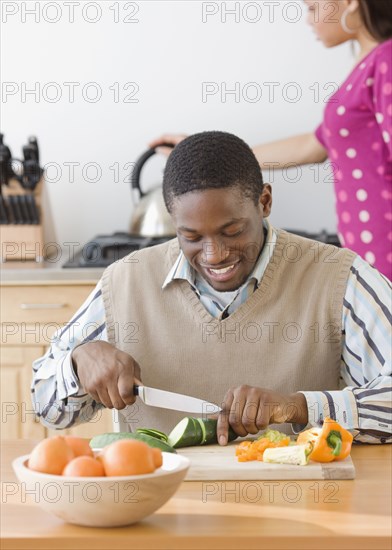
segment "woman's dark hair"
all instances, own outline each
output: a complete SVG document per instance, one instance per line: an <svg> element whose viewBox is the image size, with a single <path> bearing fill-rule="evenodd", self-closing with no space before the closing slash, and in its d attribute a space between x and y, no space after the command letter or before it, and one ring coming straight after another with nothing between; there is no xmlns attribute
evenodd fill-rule
<svg viewBox="0 0 392 550"><path fill-rule="evenodd" d="M359 0L359 10L360 16L367 30L378 42L382 42L392 37L392 0Z"/></svg>
<svg viewBox="0 0 392 550"><path fill-rule="evenodd" d="M183 194L210 189L237 187L244 198L248 198L257 204L264 185L260 166L252 150L244 141L232 134L216 131L207 131L189 136L178 144L170 155L166 164L163 181L163 195L167 209L171 213L174 200Z"/></svg>

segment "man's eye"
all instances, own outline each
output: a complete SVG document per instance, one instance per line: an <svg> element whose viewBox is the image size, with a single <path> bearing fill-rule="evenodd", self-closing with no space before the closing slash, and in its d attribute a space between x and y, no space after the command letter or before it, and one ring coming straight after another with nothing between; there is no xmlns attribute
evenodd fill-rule
<svg viewBox="0 0 392 550"><path fill-rule="evenodd" d="M240 235L243 231L242 229L234 233L226 233L225 236L228 237L236 237Z"/></svg>
<svg viewBox="0 0 392 550"><path fill-rule="evenodd" d="M191 243L199 241L202 238L199 236L190 236L182 235L182 238L186 240L187 242L191 242Z"/></svg>

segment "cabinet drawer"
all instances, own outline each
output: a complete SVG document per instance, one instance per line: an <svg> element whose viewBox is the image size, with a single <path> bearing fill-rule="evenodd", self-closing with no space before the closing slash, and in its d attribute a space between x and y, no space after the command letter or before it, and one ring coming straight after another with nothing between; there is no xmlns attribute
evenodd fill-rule
<svg viewBox="0 0 392 550"><path fill-rule="evenodd" d="M73 315L86 299L95 286L89 285L68 286L62 285L40 286L36 286L5 286L1 287L1 319L2 323L43 323L47 322L62 323L66 323Z"/></svg>

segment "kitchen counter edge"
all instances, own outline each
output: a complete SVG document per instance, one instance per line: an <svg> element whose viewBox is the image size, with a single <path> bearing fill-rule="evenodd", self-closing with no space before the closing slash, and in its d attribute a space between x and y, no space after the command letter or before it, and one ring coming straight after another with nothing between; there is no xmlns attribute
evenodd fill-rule
<svg viewBox="0 0 392 550"><path fill-rule="evenodd" d="M104 272L104 268L68 268L64 269L60 268L46 267L21 268L21 269L9 267L5 268L1 267L0 272L0 284L3 286L10 286L32 284L59 284L63 283L72 284L96 284L99 280Z"/></svg>

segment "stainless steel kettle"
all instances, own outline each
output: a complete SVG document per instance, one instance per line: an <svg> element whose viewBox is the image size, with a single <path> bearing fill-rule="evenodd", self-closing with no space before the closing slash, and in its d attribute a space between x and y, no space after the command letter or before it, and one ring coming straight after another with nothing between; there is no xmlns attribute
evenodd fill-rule
<svg viewBox="0 0 392 550"><path fill-rule="evenodd" d="M155 187L147 193L143 192L140 186L141 169L149 158L156 154L156 150L152 147L139 157L134 166L131 177L131 183L133 194L137 196L135 208L131 219L130 230L131 234L147 237L172 237L176 236L176 232L170 216L164 203L161 184ZM172 147L172 145L164 145Z"/></svg>

